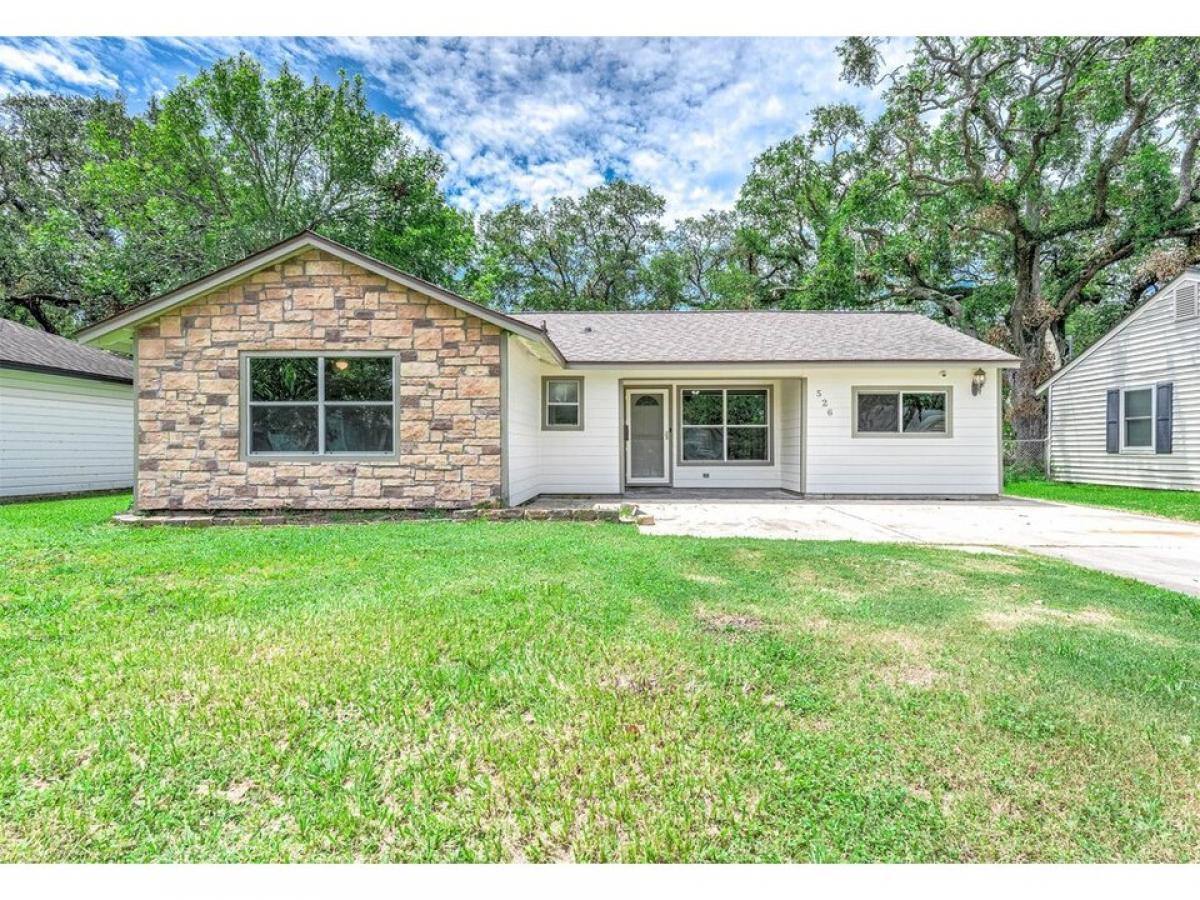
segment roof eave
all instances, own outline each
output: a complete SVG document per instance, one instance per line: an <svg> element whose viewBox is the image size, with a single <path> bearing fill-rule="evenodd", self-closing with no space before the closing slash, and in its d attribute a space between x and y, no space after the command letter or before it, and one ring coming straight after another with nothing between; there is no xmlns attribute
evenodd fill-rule
<svg viewBox="0 0 1200 900"><path fill-rule="evenodd" d="M123 376L94 372L88 372L47 365L31 363L24 363L7 360L0 360L0 369L22 371L88 380L100 381L132 385L133 381L132 376Z"/></svg>
<svg viewBox="0 0 1200 900"><path fill-rule="evenodd" d="M622 367L636 366L644 367L748 366L893 365L965 365L988 366L1007 369L1020 368L1021 360L1013 357L1006 360L967 358L888 359L879 360L858 358L812 360L800 359L776 360L582 360L567 361L566 368Z"/></svg>

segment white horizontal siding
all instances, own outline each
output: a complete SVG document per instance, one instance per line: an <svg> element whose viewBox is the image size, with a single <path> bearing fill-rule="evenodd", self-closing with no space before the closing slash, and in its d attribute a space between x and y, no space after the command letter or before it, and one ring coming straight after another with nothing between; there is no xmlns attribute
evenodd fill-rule
<svg viewBox="0 0 1200 900"><path fill-rule="evenodd" d="M978 396L971 393L972 376L977 366L868 366L815 369L808 373L806 403L806 492L812 494L900 494L931 495L996 494L1000 491L997 395L999 372L994 368L985 369L988 381ZM949 436L854 437L853 388L951 388L951 420Z"/></svg>
<svg viewBox="0 0 1200 900"><path fill-rule="evenodd" d="M541 377L565 372L526 353L513 341L509 353L509 477L511 503L542 493L617 493L622 490L622 386L671 386L672 484L682 488L784 488L818 494L898 494L931 495L994 494L999 492L998 369L987 368L988 384L978 397L970 392L974 366L906 366L742 367L631 369L569 369L566 374L584 379L584 428L580 431L541 431ZM766 384L772 387L773 448L770 465L679 465L676 409L678 385L700 383ZM851 390L855 387L952 387L952 435L946 438L852 438ZM528 369L537 366L536 379Z"/></svg>
<svg viewBox="0 0 1200 900"><path fill-rule="evenodd" d="M505 378L504 464L507 480L507 502L512 505L519 505L540 493L540 443L539 438L540 418L540 378L537 361L529 352L521 341L506 335Z"/></svg>
<svg viewBox="0 0 1200 900"><path fill-rule="evenodd" d="M1144 487L1200 490L1200 317L1175 321L1174 287L1150 299L1131 319L1050 387L1049 468L1054 479ZM1106 397L1108 389L1149 386L1165 382L1174 383L1173 452L1165 455L1133 450L1110 455L1106 450Z"/></svg>
<svg viewBox="0 0 1200 900"><path fill-rule="evenodd" d="M620 491L620 444L618 438L620 411L616 375L572 370L567 372L544 364L538 377L545 375L583 376L584 406L584 428L576 431L540 430L540 484L542 493L616 493ZM540 393L537 400L540 418Z"/></svg>
<svg viewBox="0 0 1200 900"><path fill-rule="evenodd" d="M133 394L131 385L6 369L0 370L0 497L125 488L133 484Z"/></svg>
<svg viewBox="0 0 1200 900"><path fill-rule="evenodd" d="M793 378L783 380L779 391L780 473L780 487L798 493L804 491L803 474L803 453L802 380Z"/></svg>

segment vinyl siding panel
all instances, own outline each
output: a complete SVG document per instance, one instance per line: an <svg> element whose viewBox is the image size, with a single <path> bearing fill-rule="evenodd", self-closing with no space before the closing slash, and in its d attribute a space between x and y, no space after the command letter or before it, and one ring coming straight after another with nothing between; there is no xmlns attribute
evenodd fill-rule
<svg viewBox="0 0 1200 900"><path fill-rule="evenodd" d="M620 446L618 435L620 412L616 374L574 370L564 371L553 366L543 365L540 375L563 375L583 378L584 426L582 430L560 431L549 430L540 432L541 454L541 492L553 494L578 493L614 494L620 491Z"/></svg>
<svg viewBox="0 0 1200 900"><path fill-rule="evenodd" d="M859 494L950 496L999 494L1000 487L996 380L1000 374L996 368L985 369L988 381L979 395L972 395L971 384L975 366L861 366L813 370L808 376L806 403L807 438L806 445L807 492L814 495ZM950 436L854 436L853 388L950 388Z"/></svg>
<svg viewBox="0 0 1200 900"><path fill-rule="evenodd" d="M1049 393L1050 427L1048 462L1051 476L1057 480L1156 488L1200 490L1200 317L1175 320L1175 288L1198 280L1187 276L1149 300L1121 327L1051 386ZM1105 450L1105 401L1107 390L1152 386L1165 382L1174 384L1173 453L1159 454L1144 450L1123 450L1112 455Z"/></svg>
<svg viewBox="0 0 1200 900"><path fill-rule="evenodd" d="M537 359L530 353L522 340L509 334L504 365L508 368L505 374L506 385L504 435L505 464L507 475L507 502L511 505L519 505L540 493L539 473L540 465L540 377Z"/></svg>
<svg viewBox="0 0 1200 900"><path fill-rule="evenodd" d="M0 496L15 496L126 488L133 484L133 393L130 385L37 373L0 369Z"/></svg>
<svg viewBox="0 0 1200 900"><path fill-rule="evenodd" d="M803 413L802 400L803 382L799 379L791 378L782 380L779 392L780 472L780 486L787 490L799 493L803 491Z"/></svg>

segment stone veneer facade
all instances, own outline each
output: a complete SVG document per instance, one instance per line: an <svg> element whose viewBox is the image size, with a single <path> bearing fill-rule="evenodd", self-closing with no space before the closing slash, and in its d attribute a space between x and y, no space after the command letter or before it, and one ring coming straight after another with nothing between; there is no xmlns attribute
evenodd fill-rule
<svg viewBox="0 0 1200 900"><path fill-rule="evenodd" d="M137 507L142 510L422 508L461 508L501 500L500 330L495 326L318 250L311 250L174 310L137 331L138 440ZM379 351L399 354L398 437L397 457L376 461L246 459L242 456L239 382L242 351Z"/></svg>

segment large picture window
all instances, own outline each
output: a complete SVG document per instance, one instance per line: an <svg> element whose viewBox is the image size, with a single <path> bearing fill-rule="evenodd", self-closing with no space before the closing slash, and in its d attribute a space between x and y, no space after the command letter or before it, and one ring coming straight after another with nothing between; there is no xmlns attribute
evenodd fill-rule
<svg viewBox="0 0 1200 900"><path fill-rule="evenodd" d="M944 436L949 433L949 391L924 389L883 389L863 388L855 390L854 431L855 435L931 435Z"/></svg>
<svg viewBox="0 0 1200 900"><path fill-rule="evenodd" d="M391 356L250 356L244 360L246 384L244 413L245 443L248 455L391 455L395 448L395 359Z"/></svg>
<svg viewBox="0 0 1200 900"><path fill-rule="evenodd" d="M705 387L680 389L680 459L683 464L746 463L762 463L770 461L770 390L765 387Z"/></svg>

